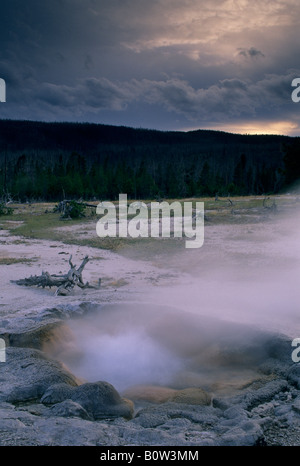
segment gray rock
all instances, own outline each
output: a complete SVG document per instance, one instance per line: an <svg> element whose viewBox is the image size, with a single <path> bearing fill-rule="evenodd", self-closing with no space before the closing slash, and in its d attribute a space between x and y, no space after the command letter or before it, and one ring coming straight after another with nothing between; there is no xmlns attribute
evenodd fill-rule
<svg viewBox="0 0 300 466"><path fill-rule="evenodd" d="M85 383L72 390L71 396L70 398L81 405L95 420L107 418L122 417L130 419L133 415L134 407L132 402L121 397L114 387L109 383L100 381L95 383Z"/></svg>
<svg viewBox="0 0 300 466"><path fill-rule="evenodd" d="M300 389L300 366L297 364L295 364L291 367L290 367L287 373L287 380L298 389Z"/></svg>
<svg viewBox="0 0 300 466"><path fill-rule="evenodd" d="M167 423L170 419L187 420L199 426L204 425L215 425L220 419L221 411L210 406L190 405L184 405L180 403L173 403L169 402L164 404L149 406L140 410L136 415L132 422L136 423L146 428L153 427L157 427Z"/></svg>
<svg viewBox="0 0 300 466"><path fill-rule="evenodd" d="M238 395L213 399L200 389L181 389L163 404L142 404L143 408L133 418L133 404L120 396L113 386L106 382L80 384L64 367L35 348L42 348L46 340L52 345L52 336L63 329L64 321L72 316L85 314L93 309L99 312L99 306L90 303L62 305L51 309L28 311L21 319L1 321L0 335L4 335L8 344L28 347L7 347L7 363L0 365L0 445L17 445L116 446L127 445L182 446L226 445L249 446L263 444L265 437L269 443L288 443L290 430L294 431L293 443L299 443L300 421L300 403L297 390L300 386L300 371L298 366L290 364L290 341L268 335L253 333L248 343L243 346L243 334L235 333L236 337L223 340L222 344L227 350L218 355L221 365L241 363L258 368L262 373L271 375L260 379L246 388L241 388ZM199 341L199 332L195 331L195 342ZM220 336L224 333L220 327ZM248 337L248 327L245 331ZM275 376L279 378L270 381Z"/></svg>
<svg viewBox="0 0 300 466"><path fill-rule="evenodd" d="M290 361L285 362L285 361L273 358L267 358L264 362L259 365L259 371L264 374L269 375L274 374L278 376L279 377L286 377L286 375L291 365Z"/></svg>
<svg viewBox="0 0 300 466"><path fill-rule="evenodd" d="M0 400L14 403L32 400L36 400L40 398L48 387L57 383L65 383L75 387L77 384L76 378L70 373L65 370L61 364L49 358L39 350L24 348L7 348L6 355L6 363L0 365L0 379L2 380L0 388Z"/></svg>
<svg viewBox="0 0 300 466"><path fill-rule="evenodd" d="M236 406L233 406L227 409L223 412L223 416L228 419L235 419L237 418L242 419L246 419L248 418L248 414L247 411L246 411L240 407Z"/></svg>
<svg viewBox="0 0 300 466"><path fill-rule="evenodd" d="M45 326L49 324L58 323L66 320L72 317L76 317L81 316L89 312L98 312L101 307L100 303L86 302L82 302L74 303L61 304L52 308L41 308L39 309L35 308L26 310L26 314L19 314L17 318L14 316L10 318L1 320L0 335L19 334L38 330L41 326Z"/></svg>
<svg viewBox="0 0 300 466"><path fill-rule="evenodd" d="M173 418L167 420L165 423L160 425L155 428L147 427L143 428L134 419L128 422L121 421L120 419L114 421L113 425L118 425L120 435L123 440L125 445L154 445L177 446L209 446L217 444L216 435L212 430L204 429L199 425L182 418Z"/></svg>
<svg viewBox="0 0 300 466"><path fill-rule="evenodd" d="M24 404L21 404L18 408L18 410L23 411L25 411L36 416L47 416L48 414L49 409L42 404L40 403L28 403Z"/></svg>
<svg viewBox="0 0 300 466"><path fill-rule="evenodd" d="M280 417L285 416L291 412L292 408L294 408L295 402L293 406L290 404L283 404L278 406L274 409L274 413L276 417Z"/></svg>
<svg viewBox="0 0 300 466"><path fill-rule="evenodd" d="M239 424L240 418L239 420L235 419L223 419L225 418L221 419L220 420L218 424L215 428L217 432L221 433L221 434L226 432L230 429L229 428L235 427Z"/></svg>
<svg viewBox="0 0 300 466"><path fill-rule="evenodd" d="M295 399L293 404L292 407L295 411L296 412L300 414L300 397L299 397Z"/></svg>
<svg viewBox="0 0 300 466"><path fill-rule="evenodd" d="M216 397L212 399L212 406L217 409L224 411L228 409L232 406L232 403L230 399Z"/></svg>
<svg viewBox="0 0 300 466"><path fill-rule="evenodd" d="M139 428L132 429L127 427L122 434L123 438L127 445L140 446L138 445L155 446L195 446L212 444L207 435L200 441L201 433L197 432L196 434L187 429L188 430L182 429L175 432L172 430L167 430L159 428L154 429L148 428L143 429Z"/></svg>
<svg viewBox="0 0 300 466"><path fill-rule="evenodd" d="M273 402L267 402L269 403L264 403L258 406L252 410L252 415L256 415L260 417L269 416L274 414L275 407Z"/></svg>
<svg viewBox="0 0 300 466"><path fill-rule="evenodd" d="M287 368L291 361L291 343L290 339L284 335L278 334L270 334L269 339L266 339L265 346L268 360L274 360L281 361Z"/></svg>
<svg viewBox="0 0 300 466"><path fill-rule="evenodd" d="M91 417L84 408L79 404L71 400L66 400L64 401L56 404L51 407L50 411L50 415L64 417L77 417L82 419L91 420L93 419Z"/></svg>
<svg viewBox="0 0 300 466"><path fill-rule="evenodd" d="M259 418L255 418L255 419L265 432L265 429L268 429L273 426L277 427L279 422L272 417L270 416L264 416L266 417Z"/></svg>
<svg viewBox="0 0 300 466"><path fill-rule="evenodd" d="M0 401L5 401L11 403L18 403L43 400L44 404L57 403L69 399L80 404L88 413L91 418L96 420L104 418L114 418L120 416L127 418L131 418L134 410L133 404L128 400L121 398L113 386L106 382L78 385L76 378L70 373L65 370L61 364L47 357L45 354L38 350L26 348L7 348L7 359L6 363L0 365L0 378L2 381L0 388Z"/></svg>
<svg viewBox="0 0 300 466"><path fill-rule="evenodd" d="M53 404L60 403L68 399L78 404L87 412L91 419L96 420L108 418L123 417L130 419L133 415L134 407L132 402L121 397L112 385L106 382L97 382L95 383L86 383L76 387L65 384L55 384L47 389L41 399L41 402L45 404Z"/></svg>
<svg viewBox="0 0 300 466"><path fill-rule="evenodd" d="M257 423L249 420L244 422L240 425L231 429L221 437L220 442L220 446L254 446L258 444L263 438L263 432L261 426Z"/></svg>
<svg viewBox="0 0 300 466"><path fill-rule="evenodd" d="M50 386L44 393L40 401L45 404L54 404L62 402L71 397L72 389L73 387L65 383L58 383L60 384L55 384Z"/></svg>
<svg viewBox="0 0 300 466"><path fill-rule="evenodd" d="M152 409L144 409L140 411L139 411L136 416L134 420L134 422L144 428L154 428L162 425L166 423L169 419L169 418L168 414L164 412L162 413L154 411L154 413Z"/></svg>
<svg viewBox="0 0 300 466"><path fill-rule="evenodd" d="M42 350L46 342L53 341L55 340L55 336L57 331L63 327L63 324L60 322L48 322L50 323L36 324L31 328L27 328L8 333L2 334L2 338L4 338L6 342L7 346L16 347L24 347L37 349Z"/></svg>
<svg viewBox="0 0 300 466"><path fill-rule="evenodd" d="M288 384L286 380L282 379L276 379L269 382L265 383L262 387L255 390L251 389L246 390L244 394L233 397L230 399L233 404L240 404L240 406L249 411L261 404L271 401L275 395L288 389Z"/></svg>
<svg viewBox="0 0 300 466"><path fill-rule="evenodd" d="M185 388L187 389L178 390L175 394L170 397L169 401L171 402L178 403L182 403L190 405L210 405L211 401L211 396L207 392L200 388Z"/></svg>
<svg viewBox="0 0 300 466"><path fill-rule="evenodd" d="M122 441L119 436L119 428L103 423L76 418L67 418L56 416L38 416L18 410L10 409L1 409L0 403L0 416L1 420L0 427L0 446L70 446L121 445Z"/></svg>
<svg viewBox="0 0 300 466"><path fill-rule="evenodd" d="M32 309L27 311L25 315L19 315L18 318L4 319L1 321L0 332L0 337L6 341L6 346L19 347L25 347L43 350L44 345L55 338L57 330L66 329L65 322L68 318L81 316L89 312L98 312L101 307L98 303L88 302L79 303L66 304L51 308Z"/></svg>
<svg viewBox="0 0 300 466"><path fill-rule="evenodd" d="M192 430L192 422L187 419L182 419L178 418L176 419L171 419L164 423L161 427L164 430L169 430L173 432L173 433L177 432L181 432L184 430Z"/></svg>

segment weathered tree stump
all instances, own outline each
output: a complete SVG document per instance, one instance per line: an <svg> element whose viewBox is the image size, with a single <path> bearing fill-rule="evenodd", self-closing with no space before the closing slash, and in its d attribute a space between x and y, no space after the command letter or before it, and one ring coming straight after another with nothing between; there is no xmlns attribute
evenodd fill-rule
<svg viewBox="0 0 300 466"><path fill-rule="evenodd" d="M89 260L88 256L85 256L80 266L76 270L76 266L72 262L72 254L69 260L70 269L67 274L59 275L53 274L51 275L47 272L42 272L42 274L38 276L37 275L22 279L12 281L12 282L22 286L35 286L44 288L47 287L51 288L54 287L58 287L54 295L66 295L70 293L76 285L77 286L83 289L86 288L99 288L101 282L99 278L98 287L91 286L88 282L84 283L82 276L83 269Z"/></svg>

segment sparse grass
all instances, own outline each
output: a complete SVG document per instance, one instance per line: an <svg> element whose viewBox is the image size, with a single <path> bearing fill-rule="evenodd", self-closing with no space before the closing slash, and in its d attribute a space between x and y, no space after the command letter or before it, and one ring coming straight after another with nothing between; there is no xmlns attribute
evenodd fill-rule
<svg viewBox="0 0 300 466"><path fill-rule="evenodd" d="M2 257L4 258L0 258L0 265L10 265L18 263L30 263L35 262L39 259L37 258L18 258L6 257Z"/></svg>
<svg viewBox="0 0 300 466"><path fill-rule="evenodd" d="M88 234L90 227L90 233L96 225L97 216L89 216L77 219L61 220L59 213L53 213L54 203L38 203L34 204L13 204L14 214L1 218L0 226L18 236L30 239L41 239L64 242L70 244L75 244L116 251L138 249L151 251L154 245L158 250L178 248L185 241L170 239L134 238L100 238L95 234ZM275 200L278 209L284 209L295 205L295 196L276 195L278 196L268 196L264 203L265 196L230 197L231 202L226 198L219 197L217 201L213 198L186 199L182 200L174 199L167 200L170 204L175 201L183 202L188 201L201 201L205 204L206 225L214 224L229 224L254 223L261 220L262 215L268 215L270 211L264 207L271 206ZM79 234L76 228L72 231L72 227L78 227L83 226ZM152 201L144 200L146 204ZM135 202L131 199L128 203Z"/></svg>
<svg viewBox="0 0 300 466"><path fill-rule="evenodd" d="M38 203L24 209L19 208L16 214L6 217L5 221L2 221L2 227L9 230L16 235L22 236L26 238L35 239L46 239L61 240L61 233L55 231L56 229L65 225L76 225L85 221L85 219L75 220L60 220L60 214L51 212L51 207L45 211L45 208L42 209ZM23 223L18 224L17 229L15 222L19 222L18 221Z"/></svg>
<svg viewBox="0 0 300 466"><path fill-rule="evenodd" d="M126 286L129 282L121 278L122 279L116 280L112 280L105 284L105 286L117 288L124 286Z"/></svg>

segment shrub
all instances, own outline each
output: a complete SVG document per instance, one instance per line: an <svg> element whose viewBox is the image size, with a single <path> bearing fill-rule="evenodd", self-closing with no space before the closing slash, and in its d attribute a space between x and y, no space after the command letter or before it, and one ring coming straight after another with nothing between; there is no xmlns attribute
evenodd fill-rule
<svg viewBox="0 0 300 466"><path fill-rule="evenodd" d="M13 212L13 208L6 205L5 204L4 202L0 202L0 216L3 215L11 215Z"/></svg>
<svg viewBox="0 0 300 466"><path fill-rule="evenodd" d="M53 211L55 212L59 212L62 214L61 217L62 219L66 219L70 218L74 219L78 218L83 217L85 216L85 212L86 206L83 204L74 200L70 200L72 201L62 201L57 205L54 207Z"/></svg>

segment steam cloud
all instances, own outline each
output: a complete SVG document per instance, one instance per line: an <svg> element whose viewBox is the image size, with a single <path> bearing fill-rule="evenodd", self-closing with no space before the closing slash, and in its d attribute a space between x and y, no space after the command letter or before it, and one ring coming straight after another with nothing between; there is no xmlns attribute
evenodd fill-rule
<svg viewBox="0 0 300 466"><path fill-rule="evenodd" d="M204 246L195 252L184 250L173 255L165 265L170 269L174 268L181 271L180 283L166 287L157 287L135 303L114 303L97 307L82 319L69 323L74 336L73 347L62 355L64 362L79 376L90 381L106 380L122 391L137 384L148 384L182 388L189 386L200 386L209 389L221 380L233 379L239 374L243 378L248 371L256 371L257 365L266 359L274 334L281 333L292 339L300 337L299 312L299 262L300 254L299 235L300 217L296 211L296 202L289 215L279 214L263 222L235 225L211 225L206 228Z"/></svg>

